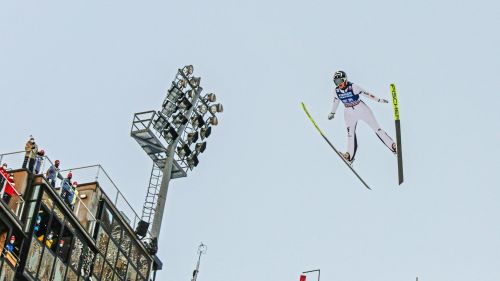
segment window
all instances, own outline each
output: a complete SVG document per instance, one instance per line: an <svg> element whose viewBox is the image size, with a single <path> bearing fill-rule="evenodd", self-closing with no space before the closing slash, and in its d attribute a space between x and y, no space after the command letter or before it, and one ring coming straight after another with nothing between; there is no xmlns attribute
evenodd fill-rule
<svg viewBox="0 0 500 281"><path fill-rule="evenodd" d="M43 249L42 245L37 239L33 238L31 242L30 249L27 258L27 262L25 268L26 271L34 277L36 276L36 275L41 258Z"/></svg>
<svg viewBox="0 0 500 281"><path fill-rule="evenodd" d="M124 253L128 254L130 251L131 239L129 235L125 230L123 233L123 235L122 240L120 244L120 248L124 251Z"/></svg>
<svg viewBox="0 0 500 281"><path fill-rule="evenodd" d="M93 276L97 278L98 281L100 277L102 272L104 259L101 254L98 254L95 261L93 269Z"/></svg>
<svg viewBox="0 0 500 281"><path fill-rule="evenodd" d="M28 232L31 226L33 218L35 215L35 209L40 192L40 185L39 185L34 186L34 187L30 197L29 198L27 204L27 211L26 222L24 226L24 232Z"/></svg>
<svg viewBox="0 0 500 281"><path fill-rule="evenodd" d="M60 258L56 258L56 262L54 272L53 281L63 281L66 269L66 266Z"/></svg>
<svg viewBox="0 0 500 281"><path fill-rule="evenodd" d="M128 260L126 255L124 255L120 250L119 253L115 268L116 268L117 275L119 275L121 279L124 279L126 276Z"/></svg>
<svg viewBox="0 0 500 281"><path fill-rule="evenodd" d="M111 228L111 223L113 219L113 216L109 208L103 202L103 209L101 217L101 224L105 229L109 231Z"/></svg>
<svg viewBox="0 0 500 281"><path fill-rule="evenodd" d="M112 281L113 274L113 270L111 266L106 262L104 262L104 266L103 273L101 279L103 281Z"/></svg>
<svg viewBox="0 0 500 281"><path fill-rule="evenodd" d="M147 278L150 266L150 262L145 256L141 254L139 257L138 263L138 267L139 271L143 277Z"/></svg>
<svg viewBox="0 0 500 281"><path fill-rule="evenodd" d="M50 227L45 237L45 243L46 247L50 249L53 253L56 253L56 250L60 241L60 237L62 229L62 224L56 217L52 217L51 224L50 222Z"/></svg>
<svg viewBox="0 0 500 281"><path fill-rule="evenodd" d="M57 251L57 255L64 263L68 263L70 249L73 241L73 233L71 233L69 229L65 228L58 242L57 248L56 253Z"/></svg>
<svg viewBox="0 0 500 281"><path fill-rule="evenodd" d="M78 276L74 270L69 267L67 273L66 277L66 281L77 281L78 277Z"/></svg>
<svg viewBox="0 0 500 281"><path fill-rule="evenodd" d="M51 251L45 250L43 254L43 257L40 264L40 270L39 268L38 278L41 280L50 280L50 276L54 262L54 256Z"/></svg>
<svg viewBox="0 0 500 281"><path fill-rule="evenodd" d="M120 243L121 235L121 226L117 219L115 218L111 226L111 235L115 242L118 244Z"/></svg>
<svg viewBox="0 0 500 281"><path fill-rule="evenodd" d="M137 277L137 271L131 266L128 267L127 275L125 280L128 281L136 281Z"/></svg>
<svg viewBox="0 0 500 281"><path fill-rule="evenodd" d="M15 272L13 268L6 262L4 262L0 273L0 281L14 281Z"/></svg>
<svg viewBox="0 0 500 281"><path fill-rule="evenodd" d="M91 272L91 267L94 260L95 254L95 253L91 251L89 247L86 245L83 246L81 259L82 263L81 270L82 275L84 278L88 278L90 276Z"/></svg>
<svg viewBox="0 0 500 281"><path fill-rule="evenodd" d="M70 266L74 269L72 270L78 271L80 262L80 259L83 247L83 244L80 239L79 239L75 237L74 240L74 244L70 258Z"/></svg>
<svg viewBox="0 0 500 281"><path fill-rule="evenodd" d="M99 230L97 240L97 246L99 250L100 253L104 254L106 253L107 245L109 241L109 237L102 227L100 227Z"/></svg>
<svg viewBox="0 0 500 281"><path fill-rule="evenodd" d="M34 230L34 234L35 234L39 241L43 241L44 238L48 228L48 225L50 217L50 213L47 208L44 204L42 204L40 210L37 215L35 221Z"/></svg>
<svg viewBox="0 0 500 281"><path fill-rule="evenodd" d="M118 252L118 248L115 243L111 240L108 245L108 248L106 254L106 259L109 263L114 265L117 257Z"/></svg>

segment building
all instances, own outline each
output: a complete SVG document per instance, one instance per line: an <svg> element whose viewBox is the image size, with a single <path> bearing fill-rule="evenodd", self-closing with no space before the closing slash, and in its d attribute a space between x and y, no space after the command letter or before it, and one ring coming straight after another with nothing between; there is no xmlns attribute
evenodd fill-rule
<svg viewBox="0 0 500 281"><path fill-rule="evenodd" d="M138 281L153 280L156 270L161 270L162 264L155 255L155 246L136 234L141 221L100 165L71 169L72 179L79 182L73 188L71 184L65 186L64 180L57 178L53 187L47 178L46 170L54 164L48 157L44 157L38 174L28 170L29 165L23 165L25 151L0 155L0 163L7 163L9 170L0 174L0 247L2 251L0 258L0 280L41 280L72 281L81 280ZM60 171L61 178L65 178L70 171ZM92 169L98 172L97 176L90 173Z"/></svg>

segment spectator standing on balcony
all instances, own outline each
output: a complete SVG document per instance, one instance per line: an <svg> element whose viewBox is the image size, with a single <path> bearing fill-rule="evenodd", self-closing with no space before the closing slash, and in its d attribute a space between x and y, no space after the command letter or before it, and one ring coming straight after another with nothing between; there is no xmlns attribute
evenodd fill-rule
<svg viewBox="0 0 500 281"><path fill-rule="evenodd" d="M34 169L35 174L39 174L41 166L43 163L45 155L45 153L43 149L42 149L38 151L36 155Z"/></svg>
<svg viewBox="0 0 500 281"><path fill-rule="evenodd" d="M60 174L59 169L60 162L59 160L55 160L55 163L48 169L46 173L46 177L49 182L54 189L55 187L57 177L58 178L61 180L63 180L64 179L62 175Z"/></svg>
<svg viewBox="0 0 500 281"><path fill-rule="evenodd" d="M15 191L14 192L15 185L14 178L12 174L10 174L5 185L5 187L3 191L2 200L7 204L9 204L11 197L14 195Z"/></svg>
<svg viewBox="0 0 500 281"><path fill-rule="evenodd" d="M69 203L68 197L72 189L71 178L72 180L72 175L71 171L70 171L65 179L62 180L61 188L62 188L61 192L61 196L65 202Z"/></svg>
<svg viewBox="0 0 500 281"><path fill-rule="evenodd" d="M38 148L36 144L33 136L30 136L30 138L26 144L25 147L25 157L22 168L28 168L29 172L33 172L33 169L35 162L36 155L38 151Z"/></svg>
<svg viewBox="0 0 500 281"><path fill-rule="evenodd" d="M69 201L70 207L73 211L79 193L77 189L78 184L75 180L72 185L72 191L68 201Z"/></svg>
<svg viewBox="0 0 500 281"><path fill-rule="evenodd" d="M5 181L8 177L7 168L7 164L5 163L4 162L2 166L0 166L0 190L3 189L3 184L4 186Z"/></svg>

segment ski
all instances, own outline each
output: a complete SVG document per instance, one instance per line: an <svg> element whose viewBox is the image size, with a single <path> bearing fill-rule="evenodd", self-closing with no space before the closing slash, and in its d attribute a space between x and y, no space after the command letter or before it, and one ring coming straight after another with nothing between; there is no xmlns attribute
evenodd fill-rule
<svg viewBox="0 0 500 281"><path fill-rule="evenodd" d="M360 176L352 167L351 164L346 161L342 155L333 145L318 126L308 111L304 103L302 102L301 104L304 111L319 133L335 152L349 168L363 184L367 189L371 190L371 189L367 184Z"/></svg>
<svg viewBox="0 0 500 281"><path fill-rule="evenodd" d="M396 133L397 154L398 174L398 178L399 184L400 186L403 182L403 167L402 156L401 133L401 129L399 111L399 106L398 102L396 89L395 84L390 84L390 88L392 96L392 101L394 110L394 114Z"/></svg>

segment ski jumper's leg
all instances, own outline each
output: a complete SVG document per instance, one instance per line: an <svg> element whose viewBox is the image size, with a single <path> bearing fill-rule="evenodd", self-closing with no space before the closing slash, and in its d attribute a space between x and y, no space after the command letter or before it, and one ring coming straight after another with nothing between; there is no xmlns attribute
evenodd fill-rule
<svg viewBox="0 0 500 281"><path fill-rule="evenodd" d="M374 114L373 113L369 107L363 102L360 103L360 104L356 106L359 110L361 115L360 118L368 124L376 134L383 143L394 153L396 152L393 148L394 141L392 139L380 126L375 118Z"/></svg>
<svg viewBox="0 0 500 281"><path fill-rule="evenodd" d="M353 107L346 107L344 110L344 117L348 135L347 152L349 153L351 162L354 161L355 156L357 149L356 129L357 123L359 119L359 115Z"/></svg>

